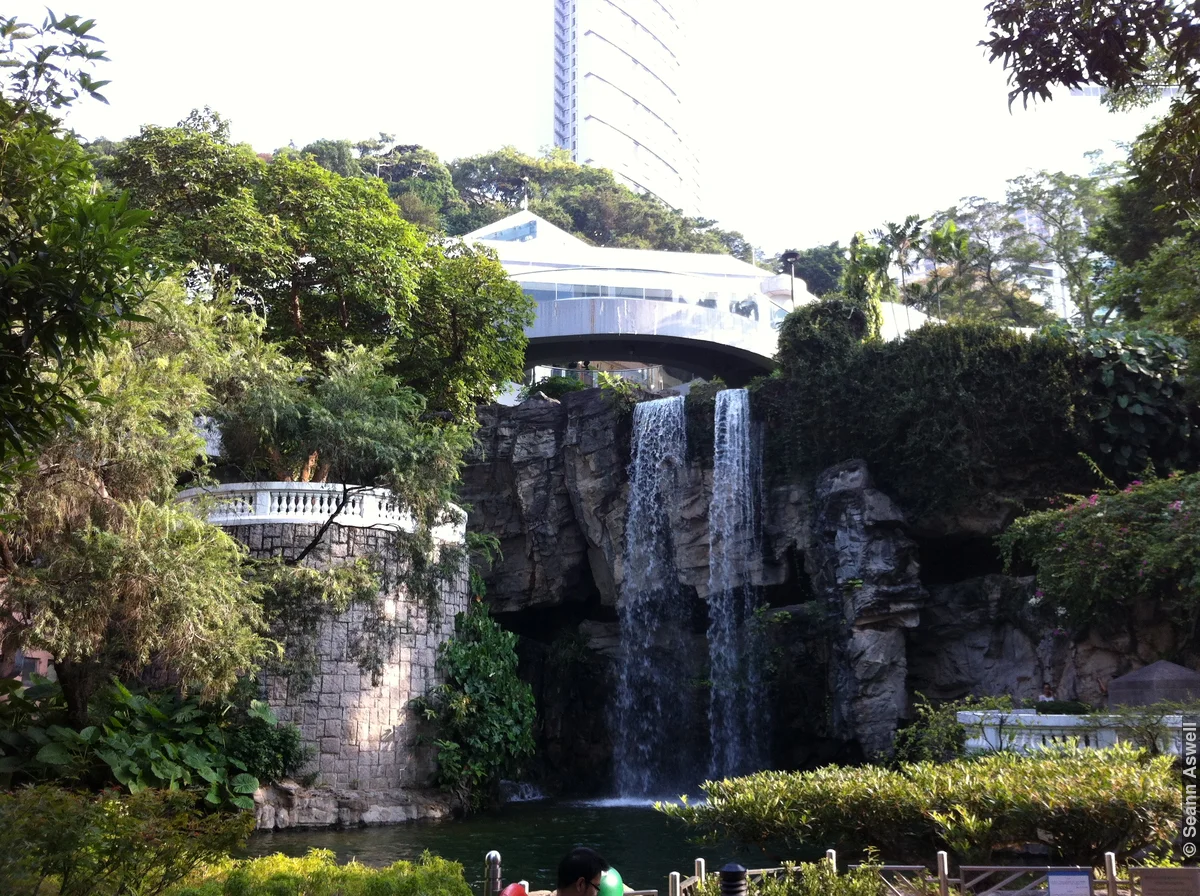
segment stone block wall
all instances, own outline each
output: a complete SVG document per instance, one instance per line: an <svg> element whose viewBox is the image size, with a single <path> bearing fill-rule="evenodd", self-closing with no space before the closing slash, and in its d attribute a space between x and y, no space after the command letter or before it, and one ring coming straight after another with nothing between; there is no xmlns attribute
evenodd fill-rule
<svg viewBox="0 0 1200 896"><path fill-rule="evenodd" d="M428 786L435 771L435 749L427 729L409 704L441 682L435 668L437 647L454 633L454 615L467 609L469 600L466 559L455 577L443 586L436 613L431 613L420 600L410 598L396 585L400 566L388 532L331 524L320 545L305 558L304 564L320 569L365 557L375 557L382 573L386 613L399 623L400 634L376 686L370 672L363 672L351 652L364 617L360 607L321 622L318 644L319 667L309 687L303 691L281 676L266 676L267 699L282 721L296 724L315 755L304 772L317 775L317 783L341 790L382 792ZM317 536L318 524L266 524L227 527L230 534L248 546L254 557L295 557Z"/></svg>

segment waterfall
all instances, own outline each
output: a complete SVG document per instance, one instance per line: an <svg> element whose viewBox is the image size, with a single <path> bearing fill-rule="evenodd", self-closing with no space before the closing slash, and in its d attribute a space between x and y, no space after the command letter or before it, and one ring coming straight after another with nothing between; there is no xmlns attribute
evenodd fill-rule
<svg viewBox="0 0 1200 896"><path fill-rule="evenodd" d="M625 534L623 574L618 610L623 651L620 663L614 749L616 785L621 796L657 796L694 783L694 770L682 767L684 753L675 746L678 739L695 725L681 696L686 684L680 680L681 659L686 649L685 637L690 628L690 609L680 589L673 558L669 509L675 503L686 454L684 399L680 396L636 404L633 417L633 447L629 478L629 503Z"/></svg>
<svg viewBox="0 0 1200 896"><path fill-rule="evenodd" d="M708 637L711 689L709 727L711 748L710 777L719 778L748 773L764 767L767 722L762 697L761 652L750 623L758 603L758 590L751 584L750 574L761 553L761 534L755 499L760 493L761 468L750 421L748 393L743 388L719 391L716 398L713 480L709 516L709 618Z"/></svg>

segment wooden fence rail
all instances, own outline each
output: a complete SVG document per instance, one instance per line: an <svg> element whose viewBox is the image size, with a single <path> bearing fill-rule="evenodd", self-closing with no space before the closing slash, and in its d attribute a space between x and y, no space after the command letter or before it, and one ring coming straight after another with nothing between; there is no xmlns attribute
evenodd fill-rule
<svg viewBox="0 0 1200 896"><path fill-rule="evenodd" d="M1057 866L960 866L957 878L950 875L948 853L939 850L933 869L923 865L875 865L884 882L886 896L1050 896L1050 876L1055 873L1086 873L1093 896L1141 896L1141 888L1133 877L1119 878L1115 853L1105 853L1103 876L1095 877L1092 868ZM685 878L675 871L669 877L668 896L694 896L697 886L704 878L704 860L696 859L696 874ZM779 877L788 872L787 866L745 870L745 878ZM836 852L828 849L825 859L836 871L838 867ZM856 869L861 865L849 865L848 870Z"/></svg>

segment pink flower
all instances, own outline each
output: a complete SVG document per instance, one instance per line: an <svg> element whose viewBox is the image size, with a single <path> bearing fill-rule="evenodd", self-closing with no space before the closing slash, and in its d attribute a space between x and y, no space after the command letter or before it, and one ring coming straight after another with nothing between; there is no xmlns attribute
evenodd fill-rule
<svg viewBox="0 0 1200 896"><path fill-rule="evenodd" d="M1097 502L1098 498L1098 494L1094 494L1089 497L1088 502L1088 506L1095 506Z"/></svg>

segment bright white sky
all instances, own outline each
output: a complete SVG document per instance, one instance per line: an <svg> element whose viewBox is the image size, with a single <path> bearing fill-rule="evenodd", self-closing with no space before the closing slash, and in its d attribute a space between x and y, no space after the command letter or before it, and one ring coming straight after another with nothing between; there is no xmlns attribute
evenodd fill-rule
<svg viewBox="0 0 1200 896"><path fill-rule="evenodd" d="M890 220L947 207L966 194L1002 198L1004 181L1033 168L1086 172L1085 150L1104 149L1119 157L1115 144L1135 137L1154 112L1112 115L1091 98L1060 97L1051 104L1008 112L1005 73L976 44L985 34L984 0L775 0L699 0L693 36L696 137L706 214L771 252L841 240ZM550 143L552 0L342 0L336 3L207 0L193 4L160 0L77 0L69 7L47 0L55 10L93 16L112 62L100 67L110 106L86 102L68 121L85 137L127 137L145 123L174 124L193 107L210 105L233 122L233 137L265 151L322 137L359 139L382 130L431 149L447 160L511 144L533 153ZM43 5L13 3L26 20L41 20Z"/></svg>

